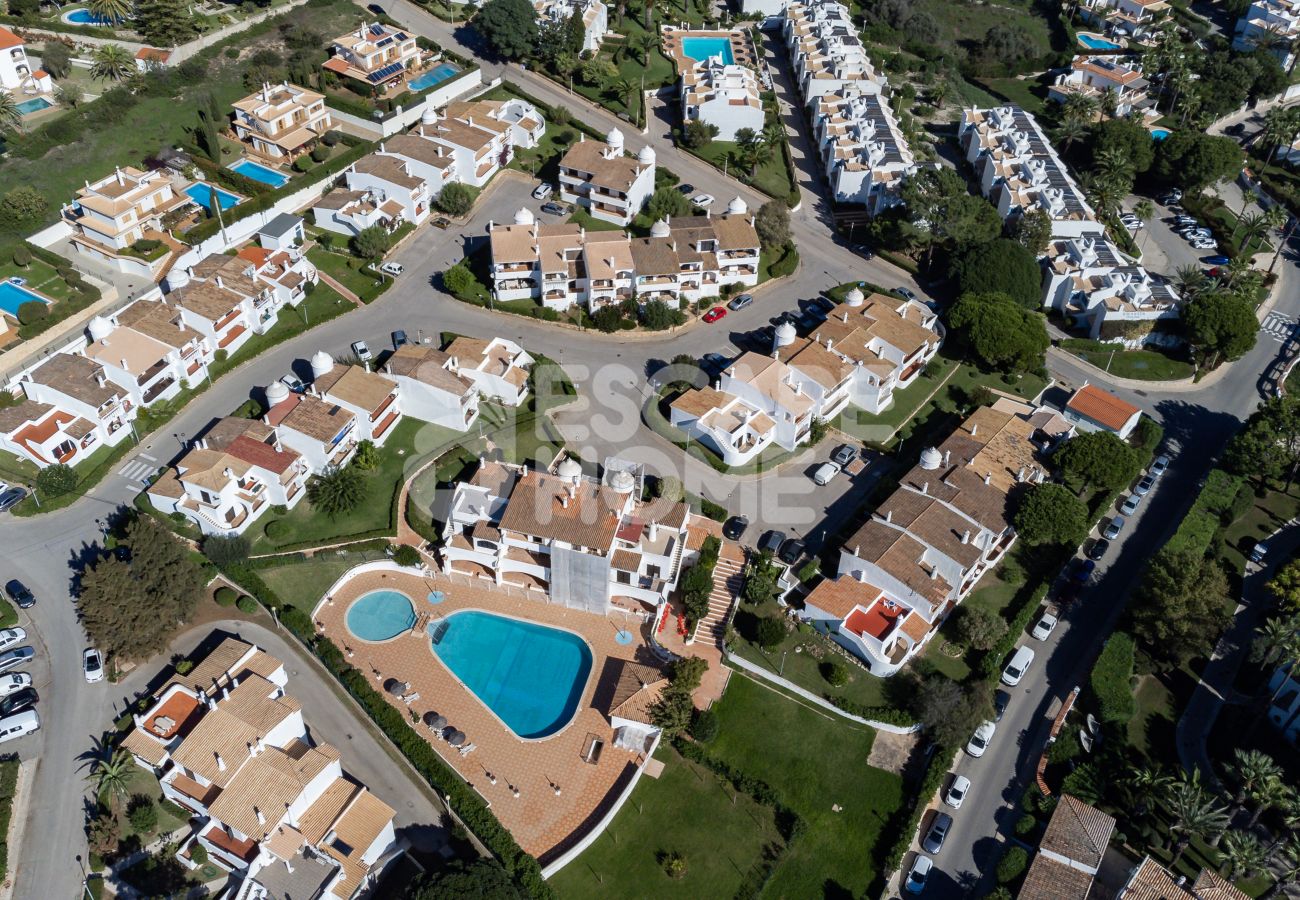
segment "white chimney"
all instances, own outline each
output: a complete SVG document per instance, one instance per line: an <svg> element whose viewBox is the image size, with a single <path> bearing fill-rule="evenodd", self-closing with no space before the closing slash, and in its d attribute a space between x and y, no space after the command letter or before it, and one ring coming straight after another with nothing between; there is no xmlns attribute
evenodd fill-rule
<svg viewBox="0 0 1300 900"><path fill-rule="evenodd" d="M972 423L971 428L971 432L970 432L972 436L976 436L978 431L978 423Z"/></svg>
<svg viewBox="0 0 1300 900"><path fill-rule="evenodd" d="M971 536L971 531L968 529L966 529L963 534L962 539L962 544L969 544Z"/></svg>
<svg viewBox="0 0 1300 900"><path fill-rule="evenodd" d="M986 473L984 477L984 484L987 485L991 483L991 473Z"/></svg>
<svg viewBox="0 0 1300 900"><path fill-rule="evenodd" d="M221 757L220 753L214 752L214 756L216 760L217 766L219 771L222 772L226 771L227 766L226 765L223 758Z"/></svg>
<svg viewBox="0 0 1300 900"><path fill-rule="evenodd" d="M259 825L266 825L266 818L260 808L254 805L254 812L257 819Z"/></svg>
<svg viewBox="0 0 1300 900"><path fill-rule="evenodd" d="M125 371L129 373L130 369L127 360L123 357L120 361L120 367Z"/></svg>

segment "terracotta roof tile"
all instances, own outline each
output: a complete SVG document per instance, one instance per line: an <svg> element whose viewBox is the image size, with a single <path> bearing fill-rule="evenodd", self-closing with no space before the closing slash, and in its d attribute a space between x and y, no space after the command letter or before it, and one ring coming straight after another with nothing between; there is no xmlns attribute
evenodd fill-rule
<svg viewBox="0 0 1300 900"><path fill-rule="evenodd" d="M1073 393L1067 404L1067 408L1113 431L1119 431L1139 409L1116 396L1093 385L1085 385Z"/></svg>

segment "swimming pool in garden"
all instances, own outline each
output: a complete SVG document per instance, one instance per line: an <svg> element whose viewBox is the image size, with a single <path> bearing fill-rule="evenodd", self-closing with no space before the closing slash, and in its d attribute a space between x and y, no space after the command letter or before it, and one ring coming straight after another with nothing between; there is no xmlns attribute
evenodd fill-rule
<svg viewBox="0 0 1300 900"><path fill-rule="evenodd" d="M705 61L714 56L721 56L724 65L733 65L735 61L730 38L724 37L682 37L682 52L687 56L697 61Z"/></svg>
<svg viewBox="0 0 1300 900"><path fill-rule="evenodd" d="M1121 45L1112 41L1092 35L1086 34L1078 34L1078 41L1085 47L1096 50L1110 50L1121 49Z"/></svg>
<svg viewBox="0 0 1300 900"><path fill-rule="evenodd" d="M349 630L360 639L375 642L387 641L411 629L415 625L416 617L413 602L404 594L394 590L376 590L361 596L349 608L346 615L346 623Z"/></svg>
<svg viewBox="0 0 1300 900"><path fill-rule="evenodd" d="M197 182L185 188L185 193L197 203L206 209L210 209L213 193L217 197L221 210L227 210L241 202L243 198L219 187L201 182Z"/></svg>
<svg viewBox="0 0 1300 900"><path fill-rule="evenodd" d="M49 304L49 300L20 286L8 281L2 281L0 285L0 310L8 314L16 320L19 308L22 304L35 301Z"/></svg>
<svg viewBox="0 0 1300 900"><path fill-rule="evenodd" d="M449 79L461 71L459 67L451 63L441 63L429 71L412 80L409 84L409 88L413 91L421 91L435 86L440 83Z"/></svg>
<svg viewBox="0 0 1300 900"><path fill-rule="evenodd" d="M38 97L23 101L17 104L17 109L21 115L28 115L51 108L55 105L43 97Z"/></svg>
<svg viewBox="0 0 1300 900"><path fill-rule="evenodd" d="M549 737L564 728L574 717L593 666L592 652L584 640L572 632L476 610L457 611L431 627L433 651L446 667L516 735L527 740Z"/></svg>
<svg viewBox="0 0 1300 900"><path fill-rule="evenodd" d="M274 188L279 188L290 180L289 176L248 159L242 159L229 166L230 170L244 177L269 185Z"/></svg>
<svg viewBox="0 0 1300 900"><path fill-rule="evenodd" d="M67 13L62 17L65 22L72 24L95 26L112 26L119 23L118 20L98 16L90 10L85 8L80 8Z"/></svg>

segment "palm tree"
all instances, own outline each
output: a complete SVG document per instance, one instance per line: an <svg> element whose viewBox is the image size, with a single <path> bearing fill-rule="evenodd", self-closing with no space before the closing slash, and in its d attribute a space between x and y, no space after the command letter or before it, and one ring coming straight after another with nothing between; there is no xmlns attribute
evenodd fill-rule
<svg viewBox="0 0 1300 900"><path fill-rule="evenodd" d="M1058 139L1066 151L1074 144L1085 138L1090 129L1086 122L1081 120L1065 118L1058 130Z"/></svg>
<svg viewBox="0 0 1300 900"><path fill-rule="evenodd" d="M629 48L641 58L642 66L649 66L648 54L654 45L654 40L649 34L642 32L632 36L628 43Z"/></svg>
<svg viewBox="0 0 1300 900"><path fill-rule="evenodd" d="M1219 849L1227 869L1225 874L1229 881L1235 881L1240 878L1246 878L1263 869L1267 863L1268 857L1267 848L1255 835L1245 831L1234 830L1226 834Z"/></svg>
<svg viewBox="0 0 1300 900"><path fill-rule="evenodd" d="M92 77L103 80L121 81L131 76L137 69L135 65L133 55L120 45L112 44L99 46L94 52L92 58L92 65L90 70Z"/></svg>
<svg viewBox="0 0 1300 900"><path fill-rule="evenodd" d="M1269 229L1268 222L1264 214L1255 212L1247 212L1238 219L1232 234L1232 238L1237 241L1237 245L1243 253L1252 242L1264 236Z"/></svg>
<svg viewBox="0 0 1300 900"><path fill-rule="evenodd" d="M107 801L112 807L128 797L130 782L135 766L133 757L126 749L119 747L109 752L107 748L92 759L89 771L85 777L87 781L94 782L97 797L101 803Z"/></svg>
<svg viewBox="0 0 1300 900"><path fill-rule="evenodd" d="M620 77L607 85L606 90L616 98L622 101L626 107L630 116L635 118L637 111L634 106L633 99L639 88L629 79Z"/></svg>
<svg viewBox="0 0 1300 900"><path fill-rule="evenodd" d="M1066 98L1062 106L1063 120L1087 123L1091 122L1096 112L1097 102L1092 96L1079 93L1070 93Z"/></svg>
<svg viewBox="0 0 1300 900"><path fill-rule="evenodd" d="M18 107L18 103L8 91L0 93L0 132L19 127L22 119L22 113Z"/></svg>
<svg viewBox="0 0 1300 900"><path fill-rule="evenodd" d="M1193 839L1198 837L1204 840L1222 832L1228 825L1229 817L1225 808L1213 798L1206 796L1200 782L1198 771L1193 771L1192 775L1173 787L1167 805L1168 811L1172 819L1169 830L1175 839L1174 854L1168 866L1173 870Z"/></svg>
<svg viewBox="0 0 1300 900"><path fill-rule="evenodd" d="M366 489L364 479L354 467L349 466L344 468L328 467L308 485L308 499L312 504L332 519L357 507L364 500Z"/></svg>
<svg viewBox="0 0 1300 900"><path fill-rule="evenodd" d="M1175 277L1175 282L1181 296L1185 299L1191 299L1203 292L1209 287L1208 279L1202 270L1193 264L1178 268Z"/></svg>
<svg viewBox="0 0 1300 900"><path fill-rule="evenodd" d="M1272 160L1283 145L1290 143L1296 133L1295 118L1291 110L1280 107L1274 107L1265 113L1262 128L1258 139L1268 150L1265 160Z"/></svg>
<svg viewBox="0 0 1300 900"><path fill-rule="evenodd" d="M1276 806L1284 804L1294 795L1294 790L1284 783L1279 776L1267 780L1253 788L1248 795L1248 799L1255 804L1255 809L1247 824L1247 829L1253 829L1265 811Z"/></svg>
<svg viewBox="0 0 1300 900"><path fill-rule="evenodd" d="M1122 788L1136 817L1143 818L1151 812L1157 799L1165 794L1174 781L1158 763L1140 768L1132 772L1122 783Z"/></svg>
<svg viewBox="0 0 1300 900"><path fill-rule="evenodd" d="M1144 226L1151 221L1155 214L1155 207L1151 200L1145 198L1140 200L1134 205L1133 213ZM1150 230L1144 228L1142 247L1145 248L1145 244Z"/></svg>
<svg viewBox="0 0 1300 900"><path fill-rule="evenodd" d="M131 0L89 0L87 7L95 17L117 24L125 21L131 14L133 7Z"/></svg>
<svg viewBox="0 0 1300 900"><path fill-rule="evenodd" d="M949 90L949 84L946 78L940 78L933 87L930 92L930 100L936 109L943 110Z"/></svg>
<svg viewBox="0 0 1300 900"><path fill-rule="evenodd" d="M762 134L764 142L774 148L780 147L787 140L785 124L778 117L770 120L765 124Z"/></svg>
<svg viewBox="0 0 1300 900"><path fill-rule="evenodd" d="M1085 175L1081 180L1085 195L1095 208L1101 218L1108 218L1119 205L1122 195L1118 185L1104 177L1090 177Z"/></svg>
<svg viewBox="0 0 1300 900"><path fill-rule="evenodd" d="M1261 900L1268 900L1276 894L1285 890L1300 880L1300 837L1292 834L1287 837L1285 844L1281 846L1280 851L1273 853L1269 862L1269 873L1276 879L1271 887L1261 896Z"/></svg>
<svg viewBox="0 0 1300 900"><path fill-rule="evenodd" d="M55 98L58 103L71 109L75 109L79 105L83 98L82 91L74 85L61 85L56 89Z"/></svg>

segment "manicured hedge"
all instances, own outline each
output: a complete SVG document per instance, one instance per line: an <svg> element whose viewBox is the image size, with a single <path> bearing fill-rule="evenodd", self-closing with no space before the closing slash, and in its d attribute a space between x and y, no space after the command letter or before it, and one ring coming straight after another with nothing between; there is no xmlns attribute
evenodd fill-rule
<svg viewBox="0 0 1300 900"><path fill-rule="evenodd" d="M19 769L19 760L15 754L0 759L0 880L4 879L8 871L8 846L4 839L8 832Z"/></svg>
<svg viewBox="0 0 1300 900"><path fill-rule="evenodd" d="M1131 684L1135 664L1134 653L1135 647L1133 638L1125 632L1115 631L1107 641L1090 675L1090 688L1096 700L1103 721L1124 723L1129 721L1135 713L1135 704Z"/></svg>
<svg viewBox="0 0 1300 900"><path fill-rule="evenodd" d="M870 706L858 703L847 698L827 693L823 695L826 700L846 712L868 720L903 727L908 727L916 724L915 718L903 709L890 706Z"/></svg>
<svg viewBox="0 0 1300 900"><path fill-rule="evenodd" d="M1014 618L1010 620L1007 634L980 660L980 674L986 678L996 677L1000 671L1004 660L1014 649L1022 637L1024 630L1041 604L1050 586L1048 581L1037 587L1025 597Z"/></svg>
<svg viewBox="0 0 1300 900"><path fill-rule="evenodd" d="M1188 550L1202 555L1207 551L1217 532L1231 511L1244 483L1244 478L1216 468L1209 473L1192 507L1166 545L1170 549L1179 551Z"/></svg>

